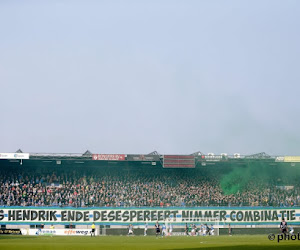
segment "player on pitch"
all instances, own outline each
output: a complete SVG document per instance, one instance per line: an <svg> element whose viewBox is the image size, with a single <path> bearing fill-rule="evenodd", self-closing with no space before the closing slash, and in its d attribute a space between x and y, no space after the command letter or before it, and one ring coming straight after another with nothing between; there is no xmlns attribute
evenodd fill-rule
<svg viewBox="0 0 300 250"><path fill-rule="evenodd" d="M158 222L158 220L155 225L156 235L156 239L160 234L160 226Z"/></svg>
<svg viewBox="0 0 300 250"><path fill-rule="evenodd" d="M91 237L94 236L95 236L95 227L96 229L94 222L93 223L91 227L91 231L92 229L91 233Z"/></svg>
<svg viewBox="0 0 300 250"><path fill-rule="evenodd" d="M280 228L281 232L285 235L287 234L287 223L283 217L282 220L280 224Z"/></svg>

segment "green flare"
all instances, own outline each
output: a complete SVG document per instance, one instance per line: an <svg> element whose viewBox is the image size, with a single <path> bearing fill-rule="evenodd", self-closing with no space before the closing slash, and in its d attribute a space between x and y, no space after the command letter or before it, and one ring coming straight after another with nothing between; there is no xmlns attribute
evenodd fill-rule
<svg viewBox="0 0 300 250"><path fill-rule="evenodd" d="M234 194L235 194L239 191L243 191L248 182L248 178L245 178L244 171L244 169L240 168L235 168L233 171L223 177L220 184L221 184L221 187L225 195Z"/></svg>
<svg viewBox="0 0 300 250"><path fill-rule="evenodd" d="M250 186L250 188L259 184L260 186L265 187L270 187L271 183L277 185L298 185L300 175L300 171L298 167L293 167L288 164L275 164L271 162L258 161L258 162L249 161L246 165L242 166L234 166L231 171L223 175L220 182L221 187L225 195L234 194L238 192L242 192Z"/></svg>

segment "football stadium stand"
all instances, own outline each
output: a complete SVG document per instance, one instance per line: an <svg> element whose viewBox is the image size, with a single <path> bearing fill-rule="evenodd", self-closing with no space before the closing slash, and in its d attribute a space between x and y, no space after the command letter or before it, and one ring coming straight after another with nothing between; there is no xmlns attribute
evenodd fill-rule
<svg viewBox="0 0 300 250"><path fill-rule="evenodd" d="M273 174L280 169L296 168L289 161L285 162L282 157L270 158L258 154L254 157L249 156L245 157L231 158L226 155L216 156L212 154L208 155L182 156L183 160L178 160L175 156L143 155L93 155L88 151L82 155L70 154L66 155L52 154L31 154L29 159L0 159L0 206L52 206L87 207L91 206L104 207L186 207L209 206L274 206L279 207L300 205L300 194L299 183L295 175L295 179L284 180L285 176ZM249 176L249 166L254 170L266 168L267 177L262 173L256 172L257 176ZM226 190L227 185L236 186L236 190ZM232 176L233 169L240 169L241 171ZM263 178L258 177L261 173ZM231 178L227 183L226 179ZM162 167L167 164L166 168Z"/></svg>

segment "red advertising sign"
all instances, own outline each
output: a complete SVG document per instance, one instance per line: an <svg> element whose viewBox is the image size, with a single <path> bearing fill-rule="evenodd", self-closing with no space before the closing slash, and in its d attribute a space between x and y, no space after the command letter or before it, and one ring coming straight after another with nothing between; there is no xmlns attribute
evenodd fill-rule
<svg viewBox="0 0 300 250"><path fill-rule="evenodd" d="M164 155L163 162L163 167L166 168L195 168L195 156L191 155Z"/></svg>
<svg viewBox="0 0 300 250"><path fill-rule="evenodd" d="M98 160L115 161L124 161L126 156L125 154L93 154L92 157L93 160Z"/></svg>

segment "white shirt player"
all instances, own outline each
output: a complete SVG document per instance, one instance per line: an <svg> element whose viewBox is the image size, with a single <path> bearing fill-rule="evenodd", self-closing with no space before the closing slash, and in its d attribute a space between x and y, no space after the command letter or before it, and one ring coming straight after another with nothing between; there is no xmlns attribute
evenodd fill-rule
<svg viewBox="0 0 300 250"><path fill-rule="evenodd" d="M166 230L167 234L169 231L169 225L167 220L165 222Z"/></svg>
<svg viewBox="0 0 300 250"><path fill-rule="evenodd" d="M167 225L163 224L162 229L162 236L167 236L167 231L166 226Z"/></svg>
<svg viewBox="0 0 300 250"><path fill-rule="evenodd" d="M173 229L173 225L171 223L169 226L169 234L171 237Z"/></svg>
<svg viewBox="0 0 300 250"><path fill-rule="evenodd" d="M144 228L144 236L147 236L147 233L148 225L149 224L145 223Z"/></svg>
<svg viewBox="0 0 300 250"><path fill-rule="evenodd" d="M128 228L128 235L131 234L133 234L133 226L130 224Z"/></svg>

